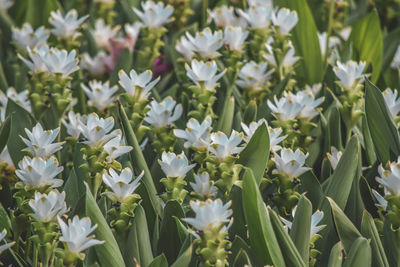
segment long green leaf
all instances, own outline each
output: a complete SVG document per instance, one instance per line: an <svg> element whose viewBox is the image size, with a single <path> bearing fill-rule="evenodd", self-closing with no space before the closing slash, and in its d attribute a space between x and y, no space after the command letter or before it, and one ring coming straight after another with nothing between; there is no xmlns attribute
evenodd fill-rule
<svg viewBox="0 0 400 267"><path fill-rule="evenodd" d="M345 267L362 266L372 266L371 263L371 248L367 239L362 237L358 237L353 243L343 266Z"/></svg>
<svg viewBox="0 0 400 267"><path fill-rule="evenodd" d="M343 252L342 254L343 246L341 242L339 242L333 246L331 250L330 257L329 255L328 267L342 267L343 257Z"/></svg>
<svg viewBox="0 0 400 267"><path fill-rule="evenodd" d="M234 117L235 105L235 98L233 96L226 98L225 101L222 111L222 113L218 121L217 129L220 131L224 132L225 134L229 136L231 134L233 118Z"/></svg>
<svg viewBox="0 0 400 267"><path fill-rule="evenodd" d="M0 125L0 153L2 152L5 147L7 143L10 134L11 128L11 116L8 116L4 122Z"/></svg>
<svg viewBox="0 0 400 267"><path fill-rule="evenodd" d="M171 266L172 267L188 267L192 259L193 248L192 244Z"/></svg>
<svg viewBox="0 0 400 267"><path fill-rule="evenodd" d="M168 267L168 262L164 254L162 254L160 255L155 258L154 259L148 266L149 267Z"/></svg>

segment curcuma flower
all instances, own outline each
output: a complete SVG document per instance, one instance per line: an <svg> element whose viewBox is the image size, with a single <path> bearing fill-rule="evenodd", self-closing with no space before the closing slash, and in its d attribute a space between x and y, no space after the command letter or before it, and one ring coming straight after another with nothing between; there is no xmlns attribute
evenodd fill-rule
<svg viewBox="0 0 400 267"><path fill-rule="evenodd" d="M400 45L398 46L392 61L390 65L392 69L398 69L400 66Z"/></svg>
<svg viewBox="0 0 400 267"><path fill-rule="evenodd" d="M143 12L135 8L132 9L141 20L144 25L151 28L157 28L161 27L175 19L171 18L172 13L173 15L174 8L170 5L165 6L163 2L158 2L156 3L152 1L146 1L141 4Z"/></svg>
<svg viewBox="0 0 400 267"><path fill-rule="evenodd" d="M122 69L119 73L119 84L121 85L128 95L130 95L139 100L143 99L147 99L149 95L152 88L156 85L160 78L154 79L156 80L151 81L153 74L150 70L147 70L138 75L135 70L132 69L129 74L129 77Z"/></svg>
<svg viewBox="0 0 400 267"><path fill-rule="evenodd" d="M170 125L174 122L179 119L182 114L183 109L181 104L176 105L176 101L170 96L165 98L162 102L158 103L157 101L153 100L150 104L150 109L147 113L147 116L143 119L150 124L155 127L161 127Z"/></svg>
<svg viewBox="0 0 400 267"><path fill-rule="evenodd" d="M76 55L75 49L70 52L63 50L59 50L55 48L50 48L50 50L42 59L48 71L52 74L58 74L56 73L62 74L63 78L68 76L79 69L78 62L80 61L75 57Z"/></svg>
<svg viewBox="0 0 400 267"><path fill-rule="evenodd" d="M99 81L94 80L89 82L89 86L88 87L83 84L81 84L82 88L89 99L88 104L89 106L93 106L99 110L103 110L111 106L117 97L113 95L118 91L118 87L114 86L110 87L108 82L103 83Z"/></svg>
<svg viewBox="0 0 400 267"><path fill-rule="evenodd" d="M219 199L215 200L208 200L204 202L198 201L191 201L190 205L192 210L195 212L195 218L184 218L183 220L191 225L196 229L200 231L205 231L214 229L218 229L221 231L228 231L227 227L222 227L227 225L230 221L230 218L232 214L232 210L229 209L231 203L229 202L225 204Z"/></svg>
<svg viewBox="0 0 400 267"><path fill-rule="evenodd" d="M267 122L265 119L261 119L257 122L251 122L248 126L241 122L241 126L246 135L244 138L245 142L248 143L258 128L262 123L265 123L268 128L269 136L270 150L274 152L280 150L281 148L282 147L278 145L287 137L285 136L279 136L283 133L281 128L275 128L275 129L268 126Z"/></svg>
<svg viewBox="0 0 400 267"><path fill-rule="evenodd" d="M283 97L278 100L276 96L274 96L274 104L269 100L267 100L267 102L268 106L273 114L278 120L285 121L291 120L295 119L302 110L303 108L302 104L301 104L296 101L296 97L292 94L290 93L283 96Z"/></svg>
<svg viewBox="0 0 400 267"><path fill-rule="evenodd" d="M18 164L19 169L15 173L22 181L26 185L31 186L36 188L48 186L52 188L60 187L63 183L63 180L54 178L63 171L63 167L58 165L58 161L55 157L51 157L47 159L45 159L38 157L31 158L26 155Z"/></svg>
<svg viewBox="0 0 400 267"><path fill-rule="evenodd" d="M387 208L388 202L383 196L379 194L376 190L372 189L372 192L375 198L378 203L374 205L377 206L375 207L382 208L384 210L388 209Z"/></svg>
<svg viewBox="0 0 400 267"><path fill-rule="evenodd" d="M11 87L7 89L6 93L0 90L0 121L4 121L6 117L6 108L8 103L8 99L12 100L17 104L22 107L29 112L31 112L31 106L30 101L28 98L28 94L29 94L28 90L25 90L21 92L17 92L14 87Z"/></svg>
<svg viewBox="0 0 400 267"><path fill-rule="evenodd" d="M86 121L80 120L77 121L78 127L82 134L87 140L83 142L85 144L89 146L98 148L101 147L110 140L116 136L121 135L121 131L119 129L112 131L114 132L109 133L114 126L114 121L113 117L109 117L105 119L101 118L95 113L92 113L87 116Z"/></svg>
<svg viewBox="0 0 400 267"><path fill-rule="evenodd" d="M40 123L38 123L33 127L32 132L25 128L25 132L27 135L28 139L24 138L25 137L20 136L23 141L28 147L27 149L35 156L47 158L54 154L56 152L62 149L63 142L53 143L53 142L57 137L61 128L57 128L53 130L44 130Z"/></svg>
<svg viewBox="0 0 400 267"><path fill-rule="evenodd" d="M331 147L331 152L326 154L333 170L335 170L342 155L342 152L337 150L335 147Z"/></svg>
<svg viewBox="0 0 400 267"><path fill-rule="evenodd" d="M238 79L235 83L240 87L259 91L263 89L266 85L266 84L271 78L271 76L274 71L274 69L267 71L267 63L257 63L252 61L245 64L241 69L238 75Z"/></svg>
<svg viewBox="0 0 400 267"><path fill-rule="evenodd" d="M224 31L224 42L227 47L229 50L242 51L244 42L248 36L249 32L245 30L241 27L227 26Z"/></svg>
<svg viewBox="0 0 400 267"><path fill-rule="evenodd" d="M209 61L205 62L201 61L197 61L196 59L193 59L190 67L187 63L185 66L187 72L187 76L195 83L197 87L202 88L204 87L207 90L213 90L218 85L217 81L223 76L226 71L226 69L220 73L216 75L217 71L217 65L215 61Z"/></svg>
<svg viewBox="0 0 400 267"><path fill-rule="evenodd" d="M107 56L103 51L100 51L96 56L92 57L87 53L83 53L81 58L80 65L82 69L87 70L90 74L95 75L103 75L106 71L106 66L104 61Z"/></svg>
<svg viewBox="0 0 400 267"><path fill-rule="evenodd" d="M163 152L161 159L162 160L158 160L158 161L161 166L161 168L167 177L183 177L197 164L191 164L190 166L188 160L183 152L180 154L176 155L175 153L169 152Z"/></svg>
<svg viewBox="0 0 400 267"><path fill-rule="evenodd" d="M358 85L359 82L362 81L363 76L362 75L363 71L365 67L365 62L362 62L358 63L354 61L348 61L345 63L337 62L337 66L334 67L333 70L339 81L345 90L349 90Z"/></svg>
<svg viewBox="0 0 400 267"><path fill-rule="evenodd" d="M387 88L383 93L383 95L384 99L389 111L394 119L395 118L396 118L398 113L400 112L400 96L399 98L397 97L398 93L397 89L392 91L391 89Z"/></svg>
<svg viewBox="0 0 400 267"><path fill-rule="evenodd" d="M270 25L273 14L273 7L271 6L265 5L255 6L253 5L245 11L238 9L238 14L246 20L250 26L250 28L264 28L269 26Z"/></svg>
<svg viewBox="0 0 400 267"><path fill-rule="evenodd" d="M55 27L51 31L53 34L62 39L66 39L71 38L73 40L82 35L77 31L83 22L87 19L88 15L82 17L78 19L78 14L76 10L72 8L64 17L60 10L50 12L51 16L49 19L49 23Z"/></svg>
<svg viewBox="0 0 400 267"><path fill-rule="evenodd" d="M275 174L279 174L285 176L290 179L296 178L311 168L304 167L305 161L309 153L305 154L298 149L294 152L290 149L283 148L280 153L280 157L277 153L274 153L274 157L272 159L276 165L276 169L272 172Z"/></svg>
<svg viewBox="0 0 400 267"><path fill-rule="evenodd" d="M290 11L290 10L286 8L282 8L277 11L278 12L273 12L272 17L272 21L273 25L278 26L281 34L285 35L289 33L297 23L298 21L298 16L296 11Z"/></svg>
<svg viewBox="0 0 400 267"><path fill-rule="evenodd" d="M73 111L69 111L68 114L68 123L63 117L62 122L63 124L67 130L68 135L76 139L79 138L81 132L78 121L84 121L84 118L78 113L74 113Z"/></svg>
<svg viewBox="0 0 400 267"><path fill-rule="evenodd" d="M300 119L306 119L310 120L319 114L318 107L324 100L325 99L323 97L316 99L312 91L305 89L307 90L300 91L296 93L296 102L302 105L302 109L298 115L297 117Z"/></svg>
<svg viewBox="0 0 400 267"><path fill-rule="evenodd" d="M207 148L210 141L210 133L212 129L211 124L212 124L212 120L210 116L207 116L201 124L194 118L189 119L186 125L187 128L185 130L177 129L174 130L174 135L179 138L185 139L184 147L187 148L191 147L200 149Z"/></svg>
<svg viewBox="0 0 400 267"><path fill-rule="evenodd" d="M205 199L211 197L217 193L218 189L214 186L213 181L210 181L210 178L208 173L207 172L203 172L199 174L195 174L194 177L195 183L190 182L190 184L196 194L201 197Z"/></svg>
<svg viewBox="0 0 400 267"><path fill-rule="evenodd" d="M120 29L120 25L114 26L116 27L110 27L112 26L106 24L103 19L97 19L95 23L95 27L91 32L95 41L97 46L102 49L107 49L109 46L109 40L115 37Z"/></svg>
<svg viewBox="0 0 400 267"><path fill-rule="evenodd" d="M186 36L191 43L194 49L194 52L198 53L199 57L210 59L218 57L220 54L216 51L223 46L223 35L222 31L215 31L213 34L210 28L206 28L202 31L196 33L194 38L190 33L186 32Z"/></svg>
<svg viewBox="0 0 400 267"><path fill-rule="evenodd" d="M0 0L0 10L6 12L12 5L13 7L14 2L13 0Z"/></svg>
<svg viewBox="0 0 400 267"><path fill-rule="evenodd" d="M194 51L195 51L195 47L193 45L185 36L181 36L181 38L180 39L176 41L176 45L175 48L178 52L184 56L186 60L191 61L195 54Z"/></svg>
<svg viewBox="0 0 400 267"><path fill-rule="evenodd" d="M34 213L33 216L35 220L43 222L47 222L55 220L56 216L61 216L68 211L65 200L65 192L60 193L60 192L56 190L52 190L47 194L43 194L39 192L35 192L34 199L29 200L29 205L32 209Z"/></svg>
<svg viewBox="0 0 400 267"><path fill-rule="evenodd" d="M23 49L25 49L28 47L32 49L33 48L42 46L46 44L50 34L48 30L47 30L42 26L37 29L34 31L30 23L24 23L21 29L13 27L12 32L12 40L16 43Z"/></svg>
<svg viewBox="0 0 400 267"><path fill-rule="evenodd" d="M247 25L246 21L242 18L241 17L237 17L234 13L234 8L230 6L231 7L229 7L225 5L223 6L217 7L213 10L208 10L208 22L209 24L213 20L216 26L224 28L228 26L239 26L245 28Z"/></svg>
<svg viewBox="0 0 400 267"><path fill-rule="evenodd" d="M210 139L211 139L211 143L208 149L210 152L214 154L217 159L225 159L225 158L230 156L234 156L239 153L245 148L243 147L238 147L238 146L242 141L243 140L242 135L237 132L233 130L230 137L229 138L224 134L226 133L220 132L212 133Z"/></svg>
<svg viewBox="0 0 400 267"><path fill-rule="evenodd" d="M385 191L385 195L399 196L400 194L400 157L399 157L396 162L391 162L389 166L389 170L385 170L381 164L378 168L378 172L380 176L381 177L376 177L376 181L384 187Z"/></svg>
<svg viewBox="0 0 400 267"><path fill-rule="evenodd" d="M104 145L104 149L109 155L107 159L110 163L115 159L122 155L127 153L131 151L133 147L129 146L125 146L121 141L122 137L121 135L117 135L117 136L113 138Z"/></svg>
<svg viewBox="0 0 400 267"><path fill-rule="evenodd" d="M289 71L300 58L295 56L295 50L292 43L290 41L288 44L289 48L286 53L283 59L280 63L283 68ZM273 38L269 38L267 44L265 45L267 52L268 53L264 55L264 57L270 65L275 66L273 67L278 67L274 54L273 49L270 43L273 42Z"/></svg>
<svg viewBox="0 0 400 267"><path fill-rule="evenodd" d="M90 247L97 245L103 244L105 242L94 239L94 236L89 236L97 227L97 225L91 226L91 220L87 217L81 219L76 215L72 220L68 220L68 225L59 217L57 217L61 230L62 234L59 241L65 242L70 252L78 254L84 250Z"/></svg>
<svg viewBox="0 0 400 267"><path fill-rule="evenodd" d="M103 193L110 198L114 202L118 202L116 201L122 202L134 194L134 191L139 187L139 183L144 174L143 170L140 175L135 179L133 179L133 174L131 168L124 168L119 175L114 169L110 168L109 171L104 173L102 177L103 177L103 182L113 191L111 192L108 191Z"/></svg>
<svg viewBox="0 0 400 267"><path fill-rule="evenodd" d="M311 218L310 233L310 238L311 238L324 228L327 226L325 225L318 225L322 219L323 219L324 215L323 211L317 210L316 212L312 214ZM287 228L291 229L293 223L283 218L281 218L282 222L284 223ZM296 209L295 207L292 211L292 215L293 219L295 217Z"/></svg>
<svg viewBox="0 0 400 267"><path fill-rule="evenodd" d="M0 254L6 250L8 249L16 243L14 242L10 242L12 243L7 243L3 245L0 246ZM7 234L7 230L6 229L2 229L4 230L0 233L0 243L5 238Z"/></svg>

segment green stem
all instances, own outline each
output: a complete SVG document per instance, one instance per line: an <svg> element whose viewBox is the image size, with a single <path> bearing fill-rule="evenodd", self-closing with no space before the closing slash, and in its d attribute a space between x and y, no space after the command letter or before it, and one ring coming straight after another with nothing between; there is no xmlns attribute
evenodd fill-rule
<svg viewBox="0 0 400 267"><path fill-rule="evenodd" d="M35 243L33 246L33 256L32 263L33 265L31 266L36 267L37 267L38 259L38 247Z"/></svg>
<svg viewBox="0 0 400 267"><path fill-rule="evenodd" d="M327 62L329 53L328 54L329 44L329 39L331 35L332 31L333 17L335 9L335 4L336 0L332 0L330 1L329 12L329 16L327 33L327 37L325 47L324 63L325 67L327 66Z"/></svg>
<svg viewBox="0 0 400 267"><path fill-rule="evenodd" d="M202 15L202 28L205 28L207 24L207 14L208 4L208 0L203 0Z"/></svg>

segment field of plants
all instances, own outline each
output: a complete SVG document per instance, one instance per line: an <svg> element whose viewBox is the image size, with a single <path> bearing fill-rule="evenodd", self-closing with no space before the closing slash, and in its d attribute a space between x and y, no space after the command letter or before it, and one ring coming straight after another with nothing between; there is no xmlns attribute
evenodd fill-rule
<svg viewBox="0 0 400 267"><path fill-rule="evenodd" d="M212 267L236 266L351 267L396 267L400 265L400 0L67 0L0 0L0 266L69 267Z"/></svg>

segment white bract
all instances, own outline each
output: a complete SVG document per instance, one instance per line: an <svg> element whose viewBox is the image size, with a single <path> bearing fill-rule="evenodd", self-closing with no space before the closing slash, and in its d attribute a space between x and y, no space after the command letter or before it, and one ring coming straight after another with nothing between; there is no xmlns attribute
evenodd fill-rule
<svg viewBox="0 0 400 267"><path fill-rule="evenodd" d="M143 119L150 124L155 127L161 127L170 125L174 122L179 119L182 114L183 110L181 103L176 105L176 101L171 97L169 96L159 103L154 100L150 103L150 109L147 113L147 116Z"/></svg>
<svg viewBox="0 0 400 267"><path fill-rule="evenodd" d="M132 9L141 20L144 25L151 28L157 28L161 27L170 22L173 21L173 18L170 18L173 13L174 9L172 6L168 5L165 6L163 2L158 2L156 3L152 1L146 1L141 4L143 12L135 8Z"/></svg>
<svg viewBox="0 0 400 267"><path fill-rule="evenodd" d="M247 21L251 28L264 28L269 26L270 25L273 13L273 6L263 5L257 6L253 5L248 8L248 9L244 11L240 9L237 10L240 16L244 18Z"/></svg>
<svg viewBox="0 0 400 267"><path fill-rule="evenodd" d="M110 155L107 157L107 161L111 163L111 162L120 156L129 152L133 149L131 146L127 146L122 143L122 137L121 135L117 135L117 136L113 138L104 145L104 151L105 151Z"/></svg>
<svg viewBox="0 0 400 267"><path fill-rule="evenodd" d="M150 94L151 89L156 85L160 78L154 79L156 80L151 81L153 74L151 70L147 70L138 75L135 70L132 69L129 74L129 77L122 69L119 73L119 84L121 85L128 95L132 96L136 99L140 100L143 99L147 99Z"/></svg>
<svg viewBox="0 0 400 267"><path fill-rule="evenodd" d="M72 8L64 17L59 9L56 12L52 11L49 19L49 23L55 27L51 31L53 34L62 39L66 39L70 38L75 39L81 35L78 30L83 22L87 19L88 15L78 18L78 14L76 10Z"/></svg>
<svg viewBox="0 0 400 267"><path fill-rule="evenodd" d="M320 231L327 226L325 225L318 225L321 221L323 219L324 215L323 211L317 210L316 212L312 214L311 218L310 233L310 239ZM291 229L293 223L283 218L281 218L281 219L287 228ZM292 211L292 215L293 219L295 217L296 209L295 207Z"/></svg>
<svg viewBox="0 0 400 267"><path fill-rule="evenodd" d="M242 128L245 134L244 139L244 140L247 144L251 139L254 134L260 125L264 124L263 123L268 127L267 121L264 119L260 119L259 121L255 122L256 121L251 122L248 126L242 122L241 125Z"/></svg>
<svg viewBox="0 0 400 267"><path fill-rule="evenodd" d="M281 8L275 13L274 11L272 14L272 22L274 25L279 27L279 30L281 34L285 35L289 33L297 23L298 21L298 16L296 11L290 11L289 9L285 8Z"/></svg>
<svg viewBox="0 0 400 267"><path fill-rule="evenodd" d="M270 150L273 152L279 151L282 147L279 145L287 136L288 135L280 136L282 134L283 130L280 128L274 128L268 127L270 143Z"/></svg>
<svg viewBox="0 0 400 267"><path fill-rule="evenodd" d="M114 117L109 117L105 119L101 118L95 113L90 113L86 118L86 120L77 120L78 127L82 134L86 139L83 143L89 146L97 148L101 147L110 140L115 137L121 134L121 130L117 129L109 133L113 129L114 125Z"/></svg>
<svg viewBox="0 0 400 267"><path fill-rule="evenodd" d="M372 192L374 196L378 203L374 205L381 208L384 210L388 209L387 208L388 202L383 196L379 194L376 190L372 189Z"/></svg>
<svg viewBox="0 0 400 267"><path fill-rule="evenodd" d="M202 88L206 90L213 90L218 85L217 81L223 76L226 70L222 71L221 73L217 74L217 65L215 61L208 61L206 62L202 61L198 61L195 59L193 59L190 66L187 64L185 64L186 71L187 76L195 83L197 87Z"/></svg>
<svg viewBox="0 0 400 267"><path fill-rule="evenodd" d="M13 27L12 30L12 40L16 43L23 49L25 49L28 47L33 48L42 46L46 44L50 34L48 30L47 30L42 26L33 31L32 25L28 23L24 23L26 24L23 24L22 28L17 28Z"/></svg>
<svg viewBox="0 0 400 267"><path fill-rule="evenodd" d="M87 70L90 74L95 75L103 75L106 71L106 66L104 60L105 59L107 55L102 51L100 51L96 56L92 57L87 53L83 53L81 58L80 65L82 69Z"/></svg>
<svg viewBox="0 0 400 267"><path fill-rule="evenodd" d="M241 27L227 26L224 31L224 42L225 44L229 50L242 51L244 42L248 36L249 32L245 30Z"/></svg>
<svg viewBox="0 0 400 267"><path fill-rule="evenodd" d="M273 5L273 1L271 0L247 0L249 6L271 6Z"/></svg>
<svg viewBox="0 0 400 267"><path fill-rule="evenodd" d="M229 156L234 156L239 153L245 148L243 147L238 147L238 145L242 142L243 138L241 134L233 130L229 138L224 134L226 133L220 132L212 133L210 137L211 141L211 143L208 149L211 153L213 153L216 158L220 159L224 159Z"/></svg>
<svg viewBox="0 0 400 267"><path fill-rule="evenodd" d="M290 41L288 44L289 48L286 52L286 53L283 59L280 63L283 68L289 71L300 58L295 56L295 50L292 43ZM267 52L264 56L268 63L275 67L278 67L274 54L272 47L270 44L273 40L274 39L270 38L266 45Z"/></svg>
<svg viewBox="0 0 400 267"><path fill-rule="evenodd" d="M139 22L136 22L132 24L125 24L124 28L127 35L130 39L135 40L137 39L140 32L140 30L143 26L143 24Z"/></svg>
<svg viewBox="0 0 400 267"><path fill-rule="evenodd" d="M29 200L29 205L32 209L34 213L33 216L37 221L46 222L53 221L58 216L62 216L68 211L65 200L65 192L60 193L60 192L56 190L52 190L47 194L43 194L39 192L35 192L34 199Z"/></svg>
<svg viewBox="0 0 400 267"><path fill-rule="evenodd" d="M47 67L44 62L44 58L46 57L49 52L49 47L45 46L40 46L42 47L37 47L33 49L27 46L27 50L30 60L26 59L19 54L18 55L18 56L28 67L33 73L39 73L48 71Z"/></svg>
<svg viewBox="0 0 400 267"><path fill-rule="evenodd" d="M62 122L63 124L67 130L67 133L72 137L76 139L80 136L81 130L80 130L78 121L84 121L84 118L78 113L74 113L73 111L69 111L68 114L68 123L63 117Z"/></svg>
<svg viewBox="0 0 400 267"><path fill-rule="evenodd" d="M38 188L48 186L52 188L60 187L63 184L63 180L54 178L63 171L63 167L58 165L58 161L55 157L51 157L47 159L36 157L32 158L25 156L18 164L19 169L15 171L16 175L21 179L24 184L30 186Z"/></svg>
<svg viewBox="0 0 400 267"><path fill-rule="evenodd" d="M268 106L273 114L278 120L285 121L292 120L296 118L303 108L302 104L298 103L296 100L296 96L290 93L289 94L285 94L283 97L278 100L276 96L274 96L274 104L269 100L267 100L267 102Z"/></svg>
<svg viewBox="0 0 400 267"><path fill-rule="evenodd" d="M22 107L29 112L31 112L31 106L30 101L28 98L28 94L29 94L28 90L25 90L21 92L17 92L13 87L11 87L7 89L6 93L0 90L0 121L4 121L6 117L6 110L8 102L8 98L12 100L17 104Z"/></svg>
<svg viewBox="0 0 400 267"><path fill-rule="evenodd" d="M133 195L135 190L139 187L139 183L144 174L144 170L136 179L133 178L133 174L131 168L125 168L118 174L114 169L110 168L109 171L104 173L102 177L103 177L103 182L113 191L111 192L109 191L102 193L108 196L111 200L115 202L117 201L122 202L128 198L128 197Z"/></svg>
<svg viewBox="0 0 400 267"><path fill-rule="evenodd" d="M76 54L75 49L68 53L66 50L61 50L54 48L50 48L50 50L42 59L48 71L52 74L58 74L56 73L62 74L63 78L68 76L79 69L78 65L79 61L76 57L75 58Z"/></svg>
<svg viewBox="0 0 400 267"><path fill-rule="evenodd" d="M400 96L398 99L398 91L396 90L392 90L388 88L383 92L383 95L384 99L389 111L394 119L395 119L400 111Z"/></svg>
<svg viewBox="0 0 400 267"><path fill-rule="evenodd" d="M0 0L0 10L6 12L14 3L14 1L12 0ZM1 242L1 238L0 240ZM0 252L1 254L1 250Z"/></svg>
<svg viewBox="0 0 400 267"><path fill-rule="evenodd" d="M287 177L290 179L297 178L302 174L311 169L307 167L304 167L305 161L309 153L305 154L298 149L294 152L290 149L283 148L280 153L280 157L277 153L274 153L274 157L271 160L275 162L276 168L273 172L275 174L279 174Z"/></svg>
<svg viewBox="0 0 400 267"><path fill-rule="evenodd" d="M72 222L69 218L67 225L60 217L57 217L61 230L62 234L60 241L64 242L72 253L78 254L84 250L95 245L99 245L104 243L104 241L95 240L93 235L89 236L97 227L97 225L91 226L91 220L87 217L80 219L77 215L73 217Z"/></svg>
<svg viewBox="0 0 400 267"><path fill-rule="evenodd" d="M106 24L103 19L97 19L95 23L95 27L91 32L98 48L107 49L109 45L109 39L114 38L117 34L120 28L120 26L118 25L114 27L111 26Z"/></svg>
<svg viewBox="0 0 400 267"><path fill-rule="evenodd" d="M93 106L99 110L103 110L111 106L117 97L113 95L118 91L118 86L114 86L110 87L108 81L104 83L94 80L89 82L89 87L85 86L87 85L81 84L82 88L87 96L89 100L88 99L88 104L89 106Z"/></svg>
<svg viewBox="0 0 400 267"><path fill-rule="evenodd" d="M337 150L335 147L331 147L331 152L326 154L333 170L335 170L342 155L342 152Z"/></svg>
<svg viewBox="0 0 400 267"><path fill-rule="evenodd" d="M10 242L12 243L5 243L5 244L0 246L0 254L4 251L6 250L15 244L15 242ZM2 229L4 230L0 233L0 242L2 242L5 237L6 237L7 233L6 229Z"/></svg>
<svg viewBox="0 0 400 267"><path fill-rule="evenodd" d="M392 61L390 65L392 69L398 69L400 66L400 44L397 48L397 49L395 53Z"/></svg>
<svg viewBox="0 0 400 267"><path fill-rule="evenodd" d="M247 25L246 21L242 18L241 17L237 17L234 13L234 9L235 8L224 5L224 6L217 7L213 10L208 10L208 22L209 24L213 20L216 26L224 28L228 26L235 26L246 27Z"/></svg>
<svg viewBox="0 0 400 267"><path fill-rule="evenodd" d="M195 54L195 52L194 54L195 49L194 45L184 36L180 36L182 37L180 39L176 41L175 49L181 54L184 56L187 61L191 61Z"/></svg>
<svg viewBox="0 0 400 267"><path fill-rule="evenodd" d="M207 172L203 172L199 174L195 174L194 177L195 183L190 182L190 184L195 193L200 196L204 198L206 198L211 197L217 193L218 189L213 185L213 181L210 181L210 178L208 173Z"/></svg>
<svg viewBox="0 0 400 267"><path fill-rule="evenodd" d="M185 139L184 147L187 148L191 147L200 149L207 148L210 141L210 133L212 129L211 124L212 124L212 120L210 116L207 116L201 124L197 120L193 118L189 119L186 125L187 128L185 130L177 129L174 130L174 135L179 138Z"/></svg>
<svg viewBox="0 0 400 267"><path fill-rule="evenodd" d="M219 199L215 200L208 200L204 202L198 201L191 201L190 205L192 210L195 212L195 218L184 218L183 220L191 225L196 229L200 231L205 231L215 229L223 230L227 231L227 227L223 229L221 228L229 223L232 212L229 208L231 203L229 202L225 204Z"/></svg>
<svg viewBox="0 0 400 267"><path fill-rule="evenodd" d="M159 164L160 164L161 168L168 178L169 177L183 177L197 164L191 164L190 166L188 160L183 152L180 154L176 155L175 153L169 152L163 152L162 155L161 160L158 160Z"/></svg>
<svg viewBox="0 0 400 267"><path fill-rule="evenodd" d="M303 106L300 112L297 117L297 118L310 120L319 114L318 107L324 100L324 97L323 97L316 99L312 91L310 90L305 89L305 90L297 92L295 98L297 103L298 103Z"/></svg>
<svg viewBox="0 0 400 267"><path fill-rule="evenodd" d="M220 55L217 51L219 49L223 46L223 35L222 31L216 31L213 33L210 28L205 28L204 30L195 34L194 38L190 33L186 32L186 36L191 43L194 49L193 51L203 58L214 58Z"/></svg>
<svg viewBox="0 0 400 267"><path fill-rule="evenodd" d="M385 170L382 165L382 163L378 168L378 172L380 176L381 177L376 177L376 181L384 187L385 191L385 195L399 196L400 194L400 157L399 157L396 162L390 162L389 169L390 170Z"/></svg>
<svg viewBox="0 0 400 267"><path fill-rule="evenodd" d="M318 33L318 37L322 56L325 56L326 52L327 38L327 33L325 32L321 33ZM334 36L330 36L329 39L328 47L329 49L333 49L335 47L340 45L341 43L340 39L338 37Z"/></svg>
<svg viewBox="0 0 400 267"><path fill-rule="evenodd" d="M44 130L41 124L37 123L32 129L32 132L25 128L25 132L28 138L27 139L21 136L21 138L28 148L27 149L35 156L48 158L56 152L62 149L62 144L65 142L61 142L53 143L53 142L57 137L61 128L57 128L53 130Z"/></svg>
<svg viewBox="0 0 400 267"><path fill-rule="evenodd" d="M267 71L267 64L263 62L261 63L257 63L253 61L250 61L243 66L240 71L238 75L238 80L236 80L236 84L240 87L258 91L264 89L267 83L271 78L271 76L274 71L274 69Z"/></svg>
<svg viewBox="0 0 400 267"><path fill-rule="evenodd" d="M337 62L337 66L334 67L333 70L335 74L339 80L341 85L345 90L349 90L353 88L358 85L359 82L363 80L363 76L362 74L365 67L365 62L360 62L358 63L354 61L350 60L345 63Z"/></svg>

